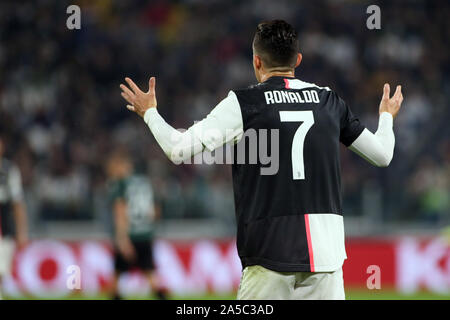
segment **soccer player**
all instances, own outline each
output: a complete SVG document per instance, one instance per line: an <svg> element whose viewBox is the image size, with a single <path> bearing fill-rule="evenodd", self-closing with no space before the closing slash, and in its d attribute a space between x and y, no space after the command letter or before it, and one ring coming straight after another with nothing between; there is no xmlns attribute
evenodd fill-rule
<svg viewBox="0 0 450 320"><path fill-rule="evenodd" d="M394 145L393 120L399 111L403 98L399 85L391 99L389 84L385 84L379 110L379 124L375 135L364 127L343 100L333 91L328 88L305 82L295 77L295 69L302 61L297 33L286 21L276 20L258 24L253 41L253 66L258 84L243 89L233 90L201 121L196 123L182 133L171 127L158 113L154 77L149 78L149 91L142 92L130 78L124 78L130 87L121 84L122 96L130 104L126 107L141 116L168 157L175 162L201 152L205 149L213 150L229 142L245 143L245 133L250 130L274 129L279 131L279 167L276 174L261 174L265 166L259 159L257 163L233 163L232 168L237 226L237 246L243 269L243 273L237 299L345 299L342 266L346 257L341 192L339 142L343 144L376 166L387 167L393 156Z"/></svg>
<svg viewBox="0 0 450 320"><path fill-rule="evenodd" d="M116 272L113 283L113 299L120 299L117 282L120 275L124 272L139 268L146 276L153 293L155 293L159 299L165 299L165 293L159 286L156 275L153 257L153 243L154 223L159 215L159 208L155 206L152 187L150 181L146 176L134 173L132 163L125 151L119 150L115 150L109 158L107 165L108 174L111 180L110 184L109 193L110 202L113 214L114 228L114 245L115 267Z"/></svg>
<svg viewBox="0 0 450 320"><path fill-rule="evenodd" d="M7 159L3 157L5 149L5 141L0 132L0 300L2 297L2 276L9 274L11 267L13 255L15 248L20 249L27 243L27 218L24 201L20 171L16 165Z"/></svg>

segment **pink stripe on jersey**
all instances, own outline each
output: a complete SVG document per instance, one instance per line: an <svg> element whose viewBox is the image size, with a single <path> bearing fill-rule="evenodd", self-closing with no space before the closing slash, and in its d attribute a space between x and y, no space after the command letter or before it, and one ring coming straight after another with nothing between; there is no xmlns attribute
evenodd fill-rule
<svg viewBox="0 0 450 320"><path fill-rule="evenodd" d="M285 84L285 88L288 89L290 89L289 84L289 80L285 78L284 80Z"/></svg>
<svg viewBox="0 0 450 320"><path fill-rule="evenodd" d="M307 238L308 247L308 251L310 259L310 266L311 272L315 272L314 263L314 258L312 245L311 238L310 226L309 219L309 215L307 214L304 215L305 219L305 226Z"/></svg>

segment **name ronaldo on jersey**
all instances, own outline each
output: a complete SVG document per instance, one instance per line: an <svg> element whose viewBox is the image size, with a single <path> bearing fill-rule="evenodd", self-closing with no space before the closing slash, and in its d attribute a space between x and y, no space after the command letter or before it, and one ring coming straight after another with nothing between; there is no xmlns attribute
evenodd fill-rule
<svg viewBox="0 0 450 320"><path fill-rule="evenodd" d="M313 90L306 90L294 92L295 91L287 91L273 90L271 91L265 91L264 93L266 104L292 103L320 103L320 100L317 91Z"/></svg>

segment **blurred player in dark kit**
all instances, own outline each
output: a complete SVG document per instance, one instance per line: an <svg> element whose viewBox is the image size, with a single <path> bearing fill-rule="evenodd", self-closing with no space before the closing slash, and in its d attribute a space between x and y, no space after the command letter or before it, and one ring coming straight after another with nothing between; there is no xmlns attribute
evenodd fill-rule
<svg viewBox="0 0 450 320"><path fill-rule="evenodd" d="M164 291L160 287L156 276L153 255L153 240L155 221L160 215L159 207L155 206L152 186L147 176L134 173L133 165L127 153L122 150L116 150L110 155L107 165L107 169L110 180L109 193L110 206L113 214L114 229L113 233L114 249L115 276L113 286L113 295L115 299L120 299L120 294L118 288L118 278L123 273L137 268L145 273L152 291L160 299L166 299Z"/></svg>

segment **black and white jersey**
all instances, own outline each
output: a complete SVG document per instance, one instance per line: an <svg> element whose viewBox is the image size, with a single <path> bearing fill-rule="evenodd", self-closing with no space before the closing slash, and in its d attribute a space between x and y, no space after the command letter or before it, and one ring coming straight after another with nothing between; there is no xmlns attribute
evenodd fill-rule
<svg viewBox="0 0 450 320"><path fill-rule="evenodd" d="M12 206L15 202L23 201L23 194L20 171L17 166L10 161L2 157L0 160L0 237L5 236L12 236L14 232L14 225L12 209Z"/></svg>
<svg viewBox="0 0 450 320"><path fill-rule="evenodd" d="M205 149L212 151L226 144L232 152L231 156L237 226L237 248L243 266L258 265L280 272L330 272L340 269L346 257L344 238L340 169L340 142L377 167L387 166L392 159L395 143L392 115L384 111L380 116L378 128L375 134L364 128L345 103L331 90L293 78L275 76L260 84L243 89L230 91L227 97L218 103L206 117L183 132L176 130L161 117L156 108L149 108L144 115L144 120L167 156L176 164L191 160L193 155L202 155Z"/></svg>
<svg viewBox="0 0 450 320"><path fill-rule="evenodd" d="M304 82L298 79L282 77L271 77L265 82L240 90L234 90L241 110L243 131L256 133L258 140L265 139L269 141L268 150L276 150L279 154L278 171L274 174L262 174L262 169L268 166L259 159L256 163L247 158L243 163L233 163L232 169L237 225L237 247L243 266L260 265L272 270L283 272L316 271L334 271L341 267L346 257L343 226L339 144L350 145L362 132L364 128L345 103L332 90ZM278 131L278 148L271 148L266 129ZM247 143L247 152L251 147L245 133L235 148Z"/></svg>

